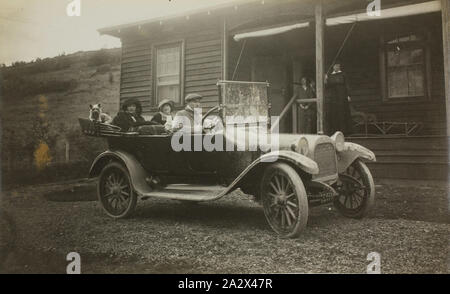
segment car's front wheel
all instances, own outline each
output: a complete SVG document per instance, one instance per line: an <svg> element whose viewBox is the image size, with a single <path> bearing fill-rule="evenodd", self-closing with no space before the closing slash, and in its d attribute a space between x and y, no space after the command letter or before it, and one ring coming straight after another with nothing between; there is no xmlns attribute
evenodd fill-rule
<svg viewBox="0 0 450 294"><path fill-rule="evenodd" d="M335 186L338 195L334 201L334 205L340 213L347 217L354 218L361 218L367 215L374 205L375 193L375 188L373 179L369 169L361 160L358 159L349 166L345 172L339 175L339 179Z"/></svg>
<svg viewBox="0 0 450 294"><path fill-rule="evenodd" d="M129 217L134 212L137 201L137 196L132 187L129 173L125 167L119 163L115 162L112 162L104 167L100 175L98 187L98 198L105 212L111 217L116 219Z"/></svg>
<svg viewBox="0 0 450 294"><path fill-rule="evenodd" d="M284 238L294 238L299 236L302 231L306 226L308 218L308 207L307 194L305 188L301 179L297 172L290 166L284 163L275 163L267 168L264 174L261 185L261 199L267 221L274 231Z"/></svg>

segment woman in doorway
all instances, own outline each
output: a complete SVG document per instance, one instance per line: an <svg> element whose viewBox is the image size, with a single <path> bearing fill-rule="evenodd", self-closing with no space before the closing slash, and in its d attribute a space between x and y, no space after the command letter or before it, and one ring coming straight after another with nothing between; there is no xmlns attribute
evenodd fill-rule
<svg viewBox="0 0 450 294"><path fill-rule="evenodd" d="M351 129L352 127L351 122L350 103L351 99L349 95L349 89L345 75L341 69L341 64L338 60L333 66L333 72L329 76L325 75L325 83L327 87L328 107L329 120L328 118L330 135L334 134L336 131L340 131L347 135L347 134L351 134Z"/></svg>
<svg viewBox="0 0 450 294"><path fill-rule="evenodd" d="M316 127L317 123L316 118L316 107L315 103L304 103L299 105L299 132L303 134L316 134ZM311 84L306 77L302 77L300 85L297 86L296 92L298 99L308 99L315 98L315 89L311 88Z"/></svg>

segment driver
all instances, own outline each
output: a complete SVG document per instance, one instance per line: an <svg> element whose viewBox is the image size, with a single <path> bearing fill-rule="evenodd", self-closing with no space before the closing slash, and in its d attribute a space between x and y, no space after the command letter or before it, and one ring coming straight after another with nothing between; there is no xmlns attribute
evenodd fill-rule
<svg viewBox="0 0 450 294"><path fill-rule="evenodd" d="M172 131L175 132L180 131L184 132L197 133L202 133L202 115L201 100L203 97L199 94L193 94L189 94L185 97L185 101L187 105L184 110L177 112L172 122Z"/></svg>

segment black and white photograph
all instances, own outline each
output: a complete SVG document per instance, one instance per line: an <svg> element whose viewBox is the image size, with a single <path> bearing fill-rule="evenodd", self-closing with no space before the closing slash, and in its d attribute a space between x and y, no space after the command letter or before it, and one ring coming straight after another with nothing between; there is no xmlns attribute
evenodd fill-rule
<svg viewBox="0 0 450 294"><path fill-rule="evenodd" d="M263 275L282 274L450 274L450 186L449 181L450 105L450 0L33 0L0 0L0 274L177 274L168 288L210 291L221 289L277 289L280 283ZM250 279L226 278L231 274L250 275ZM205 274L223 275L224 279L209 280Z"/></svg>

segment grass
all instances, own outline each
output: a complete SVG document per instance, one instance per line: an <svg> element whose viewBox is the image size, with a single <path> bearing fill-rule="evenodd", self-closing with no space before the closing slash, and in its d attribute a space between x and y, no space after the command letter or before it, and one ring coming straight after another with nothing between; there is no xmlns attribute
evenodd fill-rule
<svg viewBox="0 0 450 294"><path fill-rule="evenodd" d="M45 67L38 71L38 64L22 65L12 68L2 69L2 73L6 70L9 74L4 74L3 88L1 113L2 117L2 175L4 182L18 183L23 180L17 174L27 170L31 173L33 166L33 152L38 144L38 139L34 127L39 120L46 123L45 129L52 158L51 164L58 164L65 161L65 141L69 140L70 146L70 162L88 161L106 147L95 141L87 142L85 137L80 135L78 123L78 117L89 117L89 104L101 103L104 111L114 116L119 108L119 95L120 67L115 58L109 66L109 72L98 71L97 65L87 65L89 58L93 58L93 52L85 55L81 54L71 56L70 67ZM59 173L53 173L54 178L49 178L45 173L41 176L48 181L54 181L68 178L66 176L58 177ZM71 177L80 176L75 172ZM24 70L31 66L34 70ZM70 166L66 166L67 170L71 171ZM105 64L99 67L105 68Z"/></svg>

